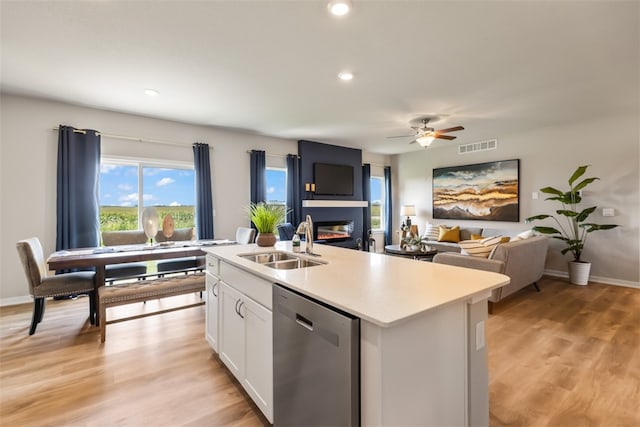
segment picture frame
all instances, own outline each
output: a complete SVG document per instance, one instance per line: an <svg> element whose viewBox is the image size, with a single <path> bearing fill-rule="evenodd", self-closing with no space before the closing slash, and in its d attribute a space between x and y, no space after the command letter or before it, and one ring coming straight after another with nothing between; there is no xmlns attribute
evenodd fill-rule
<svg viewBox="0 0 640 427"><path fill-rule="evenodd" d="M432 210L434 219L477 220L519 222L519 159L506 160L433 169L432 190Z"/></svg>

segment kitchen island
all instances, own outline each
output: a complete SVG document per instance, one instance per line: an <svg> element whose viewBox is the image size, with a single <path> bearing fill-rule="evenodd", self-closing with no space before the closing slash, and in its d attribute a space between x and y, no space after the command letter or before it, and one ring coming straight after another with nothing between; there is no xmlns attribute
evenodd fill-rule
<svg viewBox="0 0 640 427"><path fill-rule="evenodd" d="M255 245L239 245L207 248L207 339L269 420L273 423L273 377L272 373L271 288L275 283L360 318L360 420L362 425L488 425L488 380L484 328L487 312L487 301L492 289L508 284L509 278L504 275L316 244L314 248L319 257L302 256L321 263L315 266L288 270L274 269L241 256L277 250L291 252L290 242L281 242L272 248L262 248Z"/></svg>

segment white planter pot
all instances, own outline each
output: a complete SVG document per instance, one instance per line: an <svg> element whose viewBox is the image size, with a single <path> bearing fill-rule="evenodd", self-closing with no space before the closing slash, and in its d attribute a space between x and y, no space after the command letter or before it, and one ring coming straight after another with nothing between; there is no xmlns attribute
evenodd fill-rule
<svg viewBox="0 0 640 427"><path fill-rule="evenodd" d="M583 262L569 261L569 279L572 284L583 285L587 285L589 279L591 264L590 262Z"/></svg>

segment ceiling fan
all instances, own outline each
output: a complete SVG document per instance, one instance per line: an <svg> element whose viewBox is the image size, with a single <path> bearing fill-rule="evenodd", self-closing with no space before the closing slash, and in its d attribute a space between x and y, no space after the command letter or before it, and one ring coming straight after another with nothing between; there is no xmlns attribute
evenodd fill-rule
<svg viewBox="0 0 640 427"><path fill-rule="evenodd" d="M427 147L436 139L453 140L457 137L443 134L456 131L464 130L464 127L460 126L437 130L428 126L431 117L426 117L421 119L421 126L411 126L411 128L415 130L415 134L411 135L403 135L387 137L387 138L416 137L410 144L417 143L423 147Z"/></svg>

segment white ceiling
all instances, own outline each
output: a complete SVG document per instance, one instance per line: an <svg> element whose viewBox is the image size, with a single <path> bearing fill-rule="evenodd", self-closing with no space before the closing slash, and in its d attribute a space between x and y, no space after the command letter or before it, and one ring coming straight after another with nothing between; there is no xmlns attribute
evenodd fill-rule
<svg viewBox="0 0 640 427"><path fill-rule="evenodd" d="M434 127L465 126L454 143L466 143L565 122L578 121L639 107L639 2L586 1L536 2L512 1L354 1L353 13L340 19L327 14L326 1L48 1L1 1L1 88L3 92L48 98L99 108L187 122L231 128L295 140L304 139L348 146L380 153L396 153L422 149L408 139L390 139L386 136L410 134L409 121L421 115L434 114L445 116ZM356 79L348 83L339 81L336 74L345 69L353 70ZM153 99L142 93L145 88L156 88L161 94Z"/></svg>

